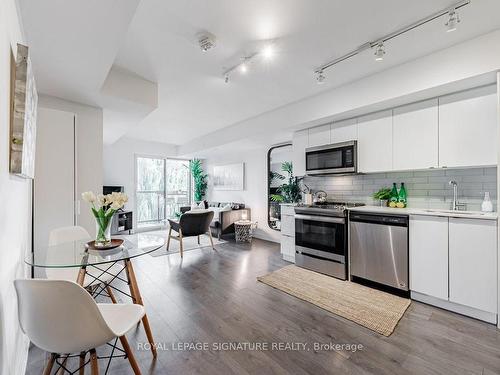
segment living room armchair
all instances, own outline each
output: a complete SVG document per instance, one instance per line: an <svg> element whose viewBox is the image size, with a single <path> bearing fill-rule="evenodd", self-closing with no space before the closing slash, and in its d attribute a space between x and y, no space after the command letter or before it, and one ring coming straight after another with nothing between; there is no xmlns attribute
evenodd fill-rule
<svg viewBox="0 0 500 375"><path fill-rule="evenodd" d="M171 238L180 241L180 251L181 259L183 256L183 238L198 236L198 244L200 244L200 235L205 234L209 236L210 242L213 249L215 249L210 229L210 224L214 215L214 211L204 210L194 210L182 214L178 222L170 219L168 221L170 225L166 249L169 250L170 242ZM178 236L172 235L172 231L178 232Z"/></svg>

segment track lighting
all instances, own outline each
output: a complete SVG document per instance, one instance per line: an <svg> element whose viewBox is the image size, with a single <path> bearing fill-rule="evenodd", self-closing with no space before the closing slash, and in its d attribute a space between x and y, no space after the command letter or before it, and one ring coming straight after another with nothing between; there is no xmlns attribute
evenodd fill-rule
<svg viewBox="0 0 500 375"><path fill-rule="evenodd" d="M383 42L381 42L377 44L376 50L374 54L375 56L375 61L383 61L384 57L385 53L386 55L385 48Z"/></svg>
<svg viewBox="0 0 500 375"><path fill-rule="evenodd" d="M446 32L452 32L456 30L457 29L457 25L460 21L458 13L455 8L454 8L450 10L448 14L448 20L445 24L445 25L447 28Z"/></svg>
<svg viewBox="0 0 500 375"><path fill-rule="evenodd" d="M324 75L322 70L316 72L316 78L317 84L323 84L325 82L326 78L326 76Z"/></svg>
<svg viewBox="0 0 500 375"><path fill-rule="evenodd" d="M470 4L472 0L461 0L447 7L428 16L397 30L379 38L374 41L368 41L355 49L320 66L315 69L316 79L317 83L322 83L325 78L323 74L326 70L359 54L366 51L375 49L374 55L376 61L382 61L386 52L384 46L385 43L406 33L416 29L428 23L432 22L445 16L447 17L447 21L445 24L447 32L455 31L460 20L458 14L458 10Z"/></svg>
<svg viewBox="0 0 500 375"><path fill-rule="evenodd" d="M238 63L227 69L223 72L224 82L229 84L230 76L234 71L238 70L242 74L246 74L249 69L249 64L256 60L257 57L261 57L265 60L269 60L273 58L275 53L274 47L272 42L268 42L263 48L251 54L245 56L241 58L241 62Z"/></svg>

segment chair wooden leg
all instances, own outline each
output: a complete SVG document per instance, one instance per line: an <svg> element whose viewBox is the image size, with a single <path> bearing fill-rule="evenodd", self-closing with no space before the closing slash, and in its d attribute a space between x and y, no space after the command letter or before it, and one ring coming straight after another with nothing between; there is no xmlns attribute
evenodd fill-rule
<svg viewBox="0 0 500 375"><path fill-rule="evenodd" d="M179 234L180 250L180 255L182 259L183 257L183 237L182 232L183 231L179 230Z"/></svg>
<svg viewBox="0 0 500 375"><path fill-rule="evenodd" d="M199 246L200 244L200 237L198 234L197 238L197 242Z"/></svg>
<svg viewBox="0 0 500 375"><path fill-rule="evenodd" d="M171 237L172 228L169 229L169 230L167 242L166 248L167 252L169 249Z"/></svg>
<svg viewBox="0 0 500 375"><path fill-rule="evenodd" d="M84 281L86 273L86 267L81 267L79 271L78 276L76 281L77 283L78 284L83 287L84 283Z"/></svg>
<svg viewBox="0 0 500 375"><path fill-rule="evenodd" d="M64 375L65 371L63 367L62 366L66 366L67 360L68 360L68 356L71 354L67 353L62 362L62 365L58 371L56 372L60 375Z"/></svg>
<svg viewBox="0 0 500 375"><path fill-rule="evenodd" d="M55 361L57 357L57 355L55 354L51 354L51 356L44 371L43 375L50 375L51 372Z"/></svg>
<svg viewBox="0 0 500 375"><path fill-rule="evenodd" d="M125 351L130 364L133 370L135 375L141 375L141 372L134 355L131 349L127 339L126 336L122 336L119 338L124 350Z"/></svg>
<svg viewBox="0 0 500 375"><path fill-rule="evenodd" d="M112 303L116 304L117 302L116 298L115 297L113 292L112 291L111 287L107 286L106 285L106 290L112 302Z"/></svg>
<svg viewBox="0 0 500 375"><path fill-rule="evenodd" d="M144 306L143 300L138 287L137 282L131 261L128 259L125 261L128 279L129 279L129 286L131 295L133 296L134 302L143 306ZM145 314L142 319L143 324L148 341L151 346L151 350L154 358L157 356L156 345L155 345L147 314Z"/></svg>
<svg viewBox="0 0 500 375"><path fill-rule="evenodd" d="M212 248L212 249L216 250L215 249L212 236L211 232L209 229L208 234Z"/></svg>
<svg viewBox="0 0 500 375"><path fill-rule="evenodd" d="M79 375L84 375L85 371L85 362L86 352L82 352L80 355L79 370Z"/></svg>
<svg viewBox="0 0 500 375"><path fill-rule="evenodd" d="M90 352L91 373L91 375L97 375L99 374L99 370L96 352L95 349L91 349Z"/></svg>

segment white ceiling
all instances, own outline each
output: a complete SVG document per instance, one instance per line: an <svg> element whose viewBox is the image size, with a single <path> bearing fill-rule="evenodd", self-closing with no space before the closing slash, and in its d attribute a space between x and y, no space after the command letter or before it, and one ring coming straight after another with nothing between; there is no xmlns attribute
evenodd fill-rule
<svg viewBox="0 0 500 375"><path fill-rule="evenodd" d="M500 0L473 0L470 5L460 10L461 21L457 32L444 33L444 17L385 44L388 54L383 62L376 63L370 50L327 71L328 81L323 85L315 84L313 72L318 66L353 49L454 3L449 0L416 1L412 0L286 0L181 0L175 1L153 0L135 0L19 0L27 38L32 48L32 58L40 92L98 105L98 91L113 63L159 85L158 108L137 124L127 130L126 137L177 144L184 144L197 137L234 124L292 102L297 101L496 29L500 27ZM240 57L253 51L266 40L275 40L276 57L270 62L255 62L246 76L234 74L230 84L224 84L221 70L238 62ZM201 52L196 41L196 33L206 29L217 36L217 47L206 53Z"/></svg>

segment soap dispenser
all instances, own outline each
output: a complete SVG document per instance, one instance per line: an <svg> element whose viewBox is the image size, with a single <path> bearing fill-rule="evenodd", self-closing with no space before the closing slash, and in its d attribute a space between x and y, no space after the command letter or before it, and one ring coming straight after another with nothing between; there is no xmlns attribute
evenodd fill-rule
<svg viewBox="0 0 500 375"><path fill-rule="evenodd" d="M491 201L489 192L485 192L484 199L481 205L481 211L486 212L492 212L493 210L493 205Z"/></svg>

